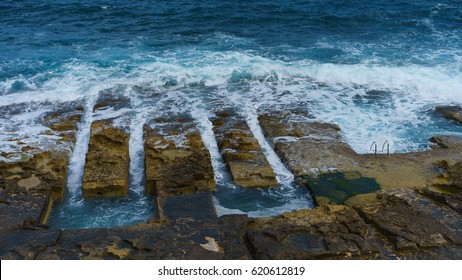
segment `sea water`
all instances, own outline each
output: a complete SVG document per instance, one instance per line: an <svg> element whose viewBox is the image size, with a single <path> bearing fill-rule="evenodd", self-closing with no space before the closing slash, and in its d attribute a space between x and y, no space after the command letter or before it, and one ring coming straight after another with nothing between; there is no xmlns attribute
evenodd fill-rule
<svg viewBox="0 0 462 280"><path fill-rule="evenodd" d="M248 213L254 216L274 215L284 211L312 207L308 193L295 187L288 172L264 138L256 116L272 110L296 108L310 114L315 120L338 124L346 141L359 153L368 153L371 143L390 142L390 151L399 153L429 149L429 137L436 134L462 135L462 127L433 113L434 106L462 103L462 1L339 0L249 1L236 0L218 1L121 1L27 0L17 1L3 0L0 4L0 140L0 152L10 153L22 149L13 139L22 139L22 144L34 147L54 147L57 138L43 133L48 129L39 122L40 116L69 101L83 102L87 108L77 136L78 141L71 159L67 198L71 208L83 204L83 213L91 213L89 205L101 203L81 201L79 193L92 116L90 108L100 92L120 92L131 100L131 107L122 113L130 119L130 197L124 202L106 202L98 213L122 213L131 207L112 210L111 206L134 203L142 206L131 212L155 208L151 202L144 205L141 130L146 119L153 115L185 113L193 117L211 154L218 187L215 196L218 213ZM232 185L219 156L209 118L221 103L237 108L258 140L277 175L282 188L264 190L242 190ZM69 221L71 216L61 216L69 206L65 203L55 209L54 217ZM96 226L83 223L76 227Z"/></svg>

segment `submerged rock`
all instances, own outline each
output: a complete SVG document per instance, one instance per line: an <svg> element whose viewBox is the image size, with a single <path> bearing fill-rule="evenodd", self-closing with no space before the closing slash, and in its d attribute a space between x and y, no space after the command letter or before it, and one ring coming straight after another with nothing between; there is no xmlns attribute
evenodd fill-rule
<svg viewBox="0 0 462 280"><path fill-rule="evenodd" d="M222 112L213 120L214 130L217 140L218 146L221 152L222 156L228 167L235 184L244 187L265 187L276 186L279 184L276 178L275 174L267 160L257 140L253 135L244 119L233 112L226 113Z"/></svg>
<svg viewBox="0 0 462 280"><path fill-rule="evenodd" d="M189 121L181 121L176 123L172 122L165 124L157 123L155 130L149 126L145 126L144 132L145 138L145 161L146 189L147 193L156 195L160 197L171 195L186 194L190 194L198 192L207 192L213 190L215 187L214 175L210 155L203 143L199 132L193 123Z"/></svg>
<svg viewBox="0 0 462 280"><path fill-rule="evenodd" d="M444 118L455 121L462 124L462 107L458 106L439 106L435 108L435 111L444 117Z"/></svg>
<svg viewBox="0 0 462 280"><path fill-rule="evenodd" d="M380 190L380 185L372 178L367 178L363 177L357 172L347 172L343 173L339 172L330 173L320 174L315 176L309 175L299 177L299 182L303 185L307 186L318 204L327 203L344 204L347 199L353 196L360 194L371 193Z"/></svg>
<svg viewBox="0 0 462 280"><path fill-rule="evenodd" d="M84 174L82 186L84 197L110 197L125 196L128 191L129 163L129 152L128 147L129 135L123 130L113 126L110 120L95 121L91 127L91 133L88 151L86 156Z"/></svg>

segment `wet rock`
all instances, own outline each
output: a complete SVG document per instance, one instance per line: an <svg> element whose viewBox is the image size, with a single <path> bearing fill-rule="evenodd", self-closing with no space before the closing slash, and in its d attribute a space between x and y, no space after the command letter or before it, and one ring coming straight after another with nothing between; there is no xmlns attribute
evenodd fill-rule
<svg viewBox="0 0 462 280"><path fill-rule="evenodd" d="M311 210L302 210L283 214L275 218L256 219L249 225L246 235L246 240L253 258L258 259L290 259L357 258L375 258L384 257L382 252L386 252L381 240L373 228L369 225L351 208L344 206L327 205Z"/></svg>
<svg viewBox="0 0 462 280"><path fill-rule="evenodd" d="M424 188L434 185L435 178L441 174L434 166L439 162L444 161L451 165L459 162L462 157L462 138L454 136L438 136L433 138L433 142L438 143L431 150L402 154L356 154L342 139L339 133L339 129L336 125L311 122L307 122L308 118L299 113L280 113L276 112L259 116L260 122L264 132L277 153L283 161L296 176L308 175L313 176L320 174L330 173L334 171L345 173L359 173L361 177L374 178L382 189L407 188Z"/></svg>
<svg viewBox="0 0 462 280"><path fill-rule="evenodd" d="M436 144L437 145L441 148L445 149L458 150L458 152L461 152L462 146L462 137L453 136L445 135L440 135L438 136L433 136L430 140L431 142Z"/></svg>
<svg viewBox="0 0 462 280"><path fill-rule="evenodd" d="M301 184L307 186L318 204L321 201L329 203L342 204L349 198L356 195L374 192L380 190L380 187L374 179L362 177L358 172L346 172L344 173L338 172L328 173L316 175L317 176L312 175L302 176L298 178Z"/></svg>
<svg viewBox="0 0 462 280"><path fill-rule="evenodd" d="M438 204L433 201L424 198L420 196L415 192L410 190L394 190L389 193L402 199L416 211L419 213L424 213L429 215L436 220L454 232L457 237L454 244L462 242L462 215L456 211L452 209Z"/></svg>
<svg viewBox="0 0 462 280"><path fill-rule="evenodd" d="M348 204L353 206L361 215L365 220L373 225L394 244L396 250L408 249L414 247L413 243L420 248L424 249L430 247L444 247L462 244L462 235L460 230L462 223L462 216L458 213L419 196L414 191L407 189L396 189L385 192L380 192L369 200L363 200L359 197L349 200Z"/></svg>
<svg viewBox="0 0 462 280"><path fill-rule="evenodd" d="M435 111L441 115L445 118L451 120L453 120L462 124L462 107L458 106L439 106L435 108Z"/></svg>
<svg viewBox="0 0 462 280"><path fill-rule="evenodd" d="M206 250L221 255L223 250L219 243L220 237L218 220L212 196L210 192L199 192L199 193L184 195L171 195L163 197L158 197L158 212L161 219L165 219L169 225L173 228L177 235L182 238L186 238L194 242Z"/></svg>
<svg viewBox="0 0 462 280"><path fill-rule="evenodd" d="M47 244L35 258L40 259L145 259L221 259L223 254L215 250L215 244L214 239L208 236L199 236L197 230L201 230L203 223L198 220L193 232L187 232L182 227L183 221L178 221L179 225L173 226L164 223L142 224L135 226L115 228L95 229L76 229L63 231L56 242L51 244ZM187 222L191 225L191 220Z"/></svg>
<svg viewBox="0 0 462 280"><path fill-rule="evenodd" d="M20 231L13 231L6 233L0 234L0 259L24 259L29 260L36 259L39 254L49 246L56 244L60 234L60 230L52 230L40 231L22 230Z"/></svg>
<svg viewBox="0 0 462 280"><path fill-rule="evenodd" d="M221 235L220 239L220 243L224 250L224 259L232 260L236 260L238 259L243 260L250 259L250 256L244 241L244 237L246 230L246 228L250 220L247 215L226 215L219 218L220 229Z"/></svg>
<svg viewBox="0 0 462 280"><path fill-rule="evenodd" d="M127 97L121 94L117 94L112 92L100 92L98 98L94 107L94 112L98 112L98 110L100 114L103 111L110 110L114 110L116 111L125 108L127 108L130 103L130 99Z"/></svg>
<svg viewBox="0 0 462 280"><path fill-rule="evenodd" d="M67 178L68 152L43 152L34 155L29 161L6 163L0 162L0 195L2 203L0 201L0 218L2 222L0 224L0 232L23 228L25 224L43 224L47 221L53 202L63 198Z"/></svg>
<svg viewBox="0 0 462 280"><path fill-rule="evenodd" d="M307 117L296 115L272 113L259 116L259 120L264 133L272 145L277 154L296 176L326 172L330 170L336 169L348 171L351 167L357 165L355 158L356 154L343 140L339 133L340 128L332 124L306 121Z"/></svg>
<svg viewBox="0 0 462 280"><path fill-rule="evenodd" d="M438 203L440 203L456 211L460 214L462 214L462 194L461 192L455 193L446 193L436 192L431 190L427 188L428 189L419 190L419 194L420 194Z"/></svg>
<svg viewBox="0 0 462 280"><path fill-rule="evenodd" d="M462 162L458 162L454 164L450 165L447 161L440 161L435 164L435 168L436 166L439 173L432 184L444 192L458 192L462 191Z"/></svg>
<svg viewBox="0 0 462 280"><path fill-rule="evenodd" d="M110 120L95 121L91 127L91 134L88 152L86 156L83 183L83 193L84 197L110 197L123 196L127 194L128 190L129 162L129 156L128 145L129 137L127 133L123 130L113 126Z"/></svg>
<svg viewBox="0 0 462 280"><path fill-rule="evenodd" d="M70 144L71 149L76 141L76 137L79 125L84 110L80 103L76 102L69 102L69 103L60 104L60 108L51 112L47 113L43 116L41 121L52 130L57 133L61 138L60 142Z"/></svg>
<svg viewBox="0 0 462 280"><path fill-rule="evenodd" d="M217 140L218 146L231 174L234 183L242 187L264 187L277 186L278 182L273 171L266 158L257 140L253 135L244 119L233 112L222 113L217 114L216 118L212 120L214 126L214 130Z"/></svg>
<svg viewBox="0 0 462 280"><path fill-rule="evenodd" d="M201 221L207 220L212 221L217 221L217 216L212 196L210 192L200 192L200 193L184 195L178 195L162 197L158 198L158 207L160 216L170 221L173 221L184 218L192 218Z"/></svg>
<svg viewBox="0 0 462 280"><path fill-rule="evenodd" d="M198 192L207 192L215 188L214 175L210 155L203 143L199 132L195 126L190 120L177 122L171 121L163 124L158 122L155 129L147 125L144 130L145 140L145 159L146 189L147 193L156 195L160 197L171 195L186 194L190 194Z"/></svg>

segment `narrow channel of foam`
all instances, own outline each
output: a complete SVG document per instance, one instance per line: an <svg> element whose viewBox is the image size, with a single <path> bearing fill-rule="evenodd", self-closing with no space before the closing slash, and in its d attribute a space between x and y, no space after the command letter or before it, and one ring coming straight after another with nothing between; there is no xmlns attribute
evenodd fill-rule
<svg viewBox="0 0 462 280"><path fill-rule="evenodd" d="M130 166L129 170L130 176L130 191L134 192L138 195L142 195L144 191L144 135L143 128L146 122L146 112L140 106L140 102L137 98L133 98L132 101L133 110L135 110L134 114L131 118L130 125L129 151L130 155Z"/></svg>
<svg viewBox="0 0 462 280"><path fill-rule="evenodd" d="M70 204L82 203L82 182L84 171L85 160L90 139L91 126L93 119L93 109L97 99L97 94L91 94L86 100L84 111L77 133L76 142L69 164L68 171L68 178L67 185Z"/></svg>
<svg viewBox="0 0 462 280"><path fill-rule="evenodd" d="M213 129L213 125L209 118L209 113L205 109L201 108L200 102L192 107L191 112L192 117L196 120L201 136L203 143L210 153L212 166L214 171L214 178L217 184L225 184L231 182L230 174L228 172L225 164L221 157Z"/></svg>
<svg viewBox="0 0 462 280"><path fill-rule="evenodd" d="M276 175L277 180L282 186L286 186L290 185L294 181L294 177L292 173L287 169L270 145L266 139L264 135L261 127L258 120L257 115L255 111L248 108L244 108L243 114L246 121L252 133L259 143L262 149L265 156Z"/></svg>

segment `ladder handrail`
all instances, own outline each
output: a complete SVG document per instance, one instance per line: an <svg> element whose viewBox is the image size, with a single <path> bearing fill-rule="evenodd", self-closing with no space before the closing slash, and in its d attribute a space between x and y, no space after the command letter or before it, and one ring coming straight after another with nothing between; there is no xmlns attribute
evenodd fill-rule
<svg viewBox="0 0 462 280"><path fill-rule="evenodd" d="M389 155L389 145L390 147L388 140L386 140L383 144L382 149L382 153L384 150L385 144L387 144L387 155Z"/></svg>
<svg viewBox="0 0 462 280"><path fill-rule="evenodd" d="M370 147L370 150L372 150L372 148L375 144L375 149L374 150L376 155L377 153L377 143L374 141L373 141Z"/></svg>

